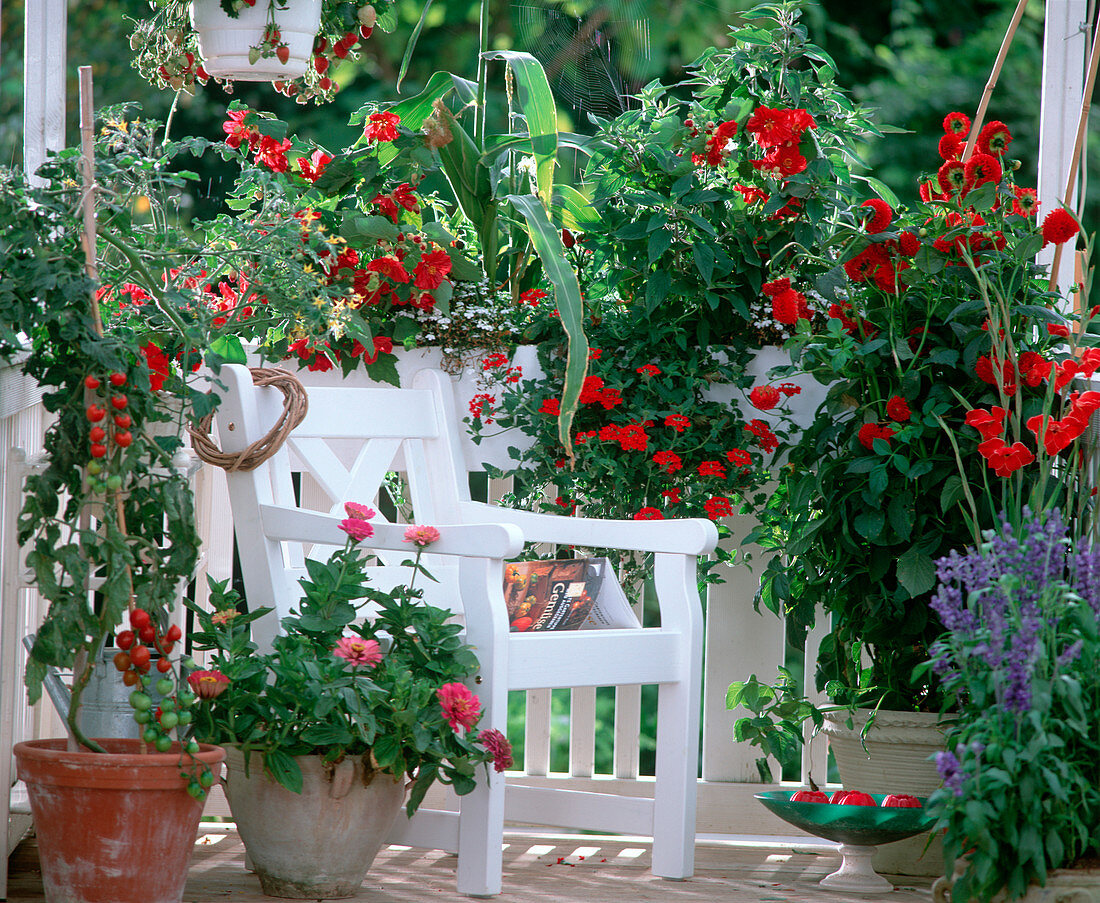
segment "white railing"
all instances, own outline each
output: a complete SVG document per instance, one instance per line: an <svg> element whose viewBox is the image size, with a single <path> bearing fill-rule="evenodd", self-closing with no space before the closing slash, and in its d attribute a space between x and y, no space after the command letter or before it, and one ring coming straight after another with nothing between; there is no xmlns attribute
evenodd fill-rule
<svg viewBox="0 0 1100 903"><path fill-rule="evenodd" d="M732 726L737 714L726 710L725 697L729 682L754 674L770 683L784 659L783 622L769 612L752 609L757 578L746 565L726 569L724 583L711 587L707 599L707 628L704 683L703 736L698 828L701 833L752 835L790 835L791 829L758 805L751 795L762 788L755 764L758 750L732 740ZM514 780L532 785L566 780L577 789L608 789L608 782L615 782L621 792L645 795L651 786L639 769L643 694L639 688L622 688L616 694L611 772L595 773L597 730L606 729L596 718L597 692L591 689L572 690L568 724L554 723L550 690L530 691L526 694L523 772ZM6 740L4 761L10 762L10 742L33 736L58 735L63 729L47 700L28 710L21 680L24 654L19 638L34 628L41 617L33 590L11 591L16 585L8 563L4 586L2 685L4 702L12 716L1 720L13 728ZM18 505L19 487L12 484L6 451L17 446L32 454L40 448L45 418L34 385L15 367L0 368L0 464L5 506ZM232 575L233 536L223 472L207 465L194 476L198 529L204 541L204 554L195 585L200 603L206 599L206 574L220 580ZM808 747L802 771L811 770L819 784L825 781L825 742L821 740ZM567 742L570 763L565 773L551 773L551 746ZM14 562L11 510L2 512L4 563ZM209 814L228 814L223 801L215 796L208 808ZM748 530L747 522L733 525Z"/></svg>

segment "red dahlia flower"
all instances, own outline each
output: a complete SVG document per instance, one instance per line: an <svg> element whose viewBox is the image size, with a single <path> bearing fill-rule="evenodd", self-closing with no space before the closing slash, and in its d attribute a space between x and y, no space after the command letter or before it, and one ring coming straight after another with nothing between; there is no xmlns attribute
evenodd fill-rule
<svg viewBox="0 0 1100 903"><path fill-rule="evenodd" d="M864 220L865 231L870 234L882 233L890 224L893 218L894 212L887 202L876 197L862 202L861 207L871 208L872 214Z"/></svg>
<svg viewBox="0 0 1100 903"><path fill-rule="evenodd" d="M1003 170L999 161L994 157L985 153L975 153L965 165L965 175L967 183L975 187L987 182L998 183L1003 175Z"/></svg>
<svg viewBox="0 0 1100 903"><path fill-rule="evenodd" d="M1080 226L1073 214L1063 208L1059 208L1050 212L1044 219L1042 225L1042 235L1045 243L1061 244L1074 237L1080 230Z"/></svg>
<svg viewBox="0 0 1100 903"><path fill-rule="evenodd" d="M946 134L953 134L961 138L965 138L971 126L971 121L968 116L960 112L952 112L947 115L943 121L943 127Z"/></svg>
<svg viewBox="0 0 1100 903"><path fill-rule="evenodd" d="M1012 140L1012 136L1004 122L994 120L986 124L979 133L976 144L977 149L985 154L1000 156L1004 154Z"/></svg>
<svg viewBox="0 0 1100 903"><path fill-rule="evenodd" d="M874 450L874 439L883 439L888 443L895 432L892 428L875 423L865 423L859 430L857 435L860 443L869 450Z"/></svg>
<svg viewBox="0 0 1100 903"><path fill-rule="evenodd" d="M903 422L908 421L911 417L911 411L906 400L902 397L896 395L891 397L887 403L886 410L888 416L893 420L899 422Z"/></svg>
<svg viewBox="0 0 1100 903"><path fill-rule="evenodd" d="M965 148L965 141L953 134L948 133L941 137L938 144L938 152L941 158L946 161L957 160Z"/></svg>

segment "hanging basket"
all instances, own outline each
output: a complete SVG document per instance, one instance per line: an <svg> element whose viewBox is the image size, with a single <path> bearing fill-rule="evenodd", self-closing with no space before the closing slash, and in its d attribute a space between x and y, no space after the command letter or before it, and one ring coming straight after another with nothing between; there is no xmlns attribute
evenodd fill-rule
<svg viewBox="0 0 1100 903"><path fill-rule="evenodd" d="M321 0L285 0L285 8L281 8L275 0L270 0L281 39L289 47L289 58L285 64L275 56L263 57L251 63L248 52L262 41L268 22L269 7L267 0L259 0L252 6L244 5L235 19L226 14L218 0L192 0L190 13L192 26L198 35L198 45L204 68L212 77L240 81L272 81L298 78L306 72L312 56L315 37L320 27Z"/></svg>

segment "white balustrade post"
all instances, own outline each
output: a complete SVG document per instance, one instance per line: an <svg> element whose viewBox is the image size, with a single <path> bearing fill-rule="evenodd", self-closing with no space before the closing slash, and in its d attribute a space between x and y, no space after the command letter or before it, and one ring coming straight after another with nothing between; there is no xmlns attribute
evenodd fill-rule
<svg viewBox="0 0 1100 903"><path fill-rule="evenodd" d="M1040 219L1063 203L1073 207L1073 198L1063 198L1075 139L1083 93L1088 22L1088 0L1047 0L1045 11L1042 90L1040 104L1040 143L1037 181ZM1074 283L1075 254L1064 252L1061 256L1057 282L1063 296ZM1056 246L1050 245L1037 256L1041 264L1051 266Z"/></svg>
<svg viewBox="0 0 1100 903"><path fill-rule="evenodd" d="M26 0L25 16L24 71L24 170L32 176L45 159L48 150L59 150L65 146L67 0Z"/></svg>

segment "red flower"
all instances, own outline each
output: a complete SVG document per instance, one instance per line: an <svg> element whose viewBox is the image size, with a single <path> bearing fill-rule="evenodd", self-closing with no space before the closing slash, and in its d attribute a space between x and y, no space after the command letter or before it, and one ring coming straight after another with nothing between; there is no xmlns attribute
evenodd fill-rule
<svg viewBox="0 0 1100 903"><path fill-rule="evenodd" d="M781 396L779 390L772 386L768 385L754 387L751 391L749 397L751 404L758 409L764 411L773 409L779 402Z"/></svg>
<svg viewBox="0 0 1100 903"><path fill-rule="evenodd" d="M1044 242L1048 243L1059 244L1063 243L1074 237L1079 232L1080 227L1075 217L1062 207L1050 212L1044 219L1042 225L1042 234Z"/></svg>
<svg viewBox="0 0 1100 903"><path fill-rule="evenodd" d="M364 135L370 143L383 143L395 140L399 134L397 126L401 118L395 114L387 112L380 112L369 115L365 126Z"/></svg>
<svg viewBox="0 0 1100 903"><path fill-rule="evenodd" d="M392 191L390 195L394 202L410 212L417 212L419 209L419 202L408 183L401 183Z"/></svg>
<svg viewBox="0 0 1100 903"><path fill-rule="evenodd" d="M726 473L725 469L719 461L703 461L697 466L697 471L700 476L716 476L722 479L726 479Z"/></svg>
<svg viewBox="0 0 1100 903"><path fill-rule="evenodd" d="M772 313L777 322L787 325L795 325L800 318L810 319L802 316L805 308L805 296L801 293L789 288L772 297Z"/></svg>
<svg viewBox="0 0 1100 903"><path fill-rule="evenodd" d="M150 384L153 391L160 391L170 371L169 361L163 350L152 341L139 349L144 356L150 373Z"/></svg>
<svg viewBox="0 0 1100 903"><path fill-rule="evenodd" d="M255 158L256 163L261 163L277 173L286 172L289 166L286 154L293 144L289 140L277 141L269 136L263 135L260 139L259 145L256 149Z"/></svg>
<svg viewBox="0 0 1100 903"><path fill-rule="evenodd" d="M538 306L539 301L547 297L547 293L540 289L529 289L520 294L519 299L521 304L527 304L534 307Z"/></svg>
<svg viewBox="0 0 1100 903"><path fill-rule="evenodd" d="M494 422L491 416L493 410L493 406L496 400L493 395L486 393L481 393L473 396L469 404L469 410L475 419L483 420L486 424Z"/></svg>
<svg viewBox="0 0 1100 903"><path fill-rule="evenodd" d="M732 503L729 498L720 496L709 498L704 504L704 508L708 516L712 520L716 520L721 517L734 515Z"/></svg>
<svg viewBox="0 0 1100 903"><path fill-rule="evenodd" d="M369 272L376 272L397 283L408 283L411 277L402 264L395 256L386 255L370 261L365 268Z"/></svg>
<svg viewBox="0 0 1100 903"><path fill-rule="evenodd" d="M556 416L560 416L560 399L556 398L548 398L543 401L541 407L537 410L540 413Z"/></svg>
<svg viewBox="0 0 1100 903"><path fill-rule="evenodd" d="M940 138L938 145L938 152L941 158L946 161L953 160L957 160L965 148L965 141L954 134L946 134Z"/></svg>
<svg viewBox="0 0 1100 903"><path fill-rule="evenodd" d="M975 187L987 182L998 183L1004 174L1000 162L994 157L985 153L975 153L966 164L964 171L966 180L968 184Z"/></svg>
<svg viewBox="0 0 1100 903"><path fill-rule="evenodd" d="M911 416L911 411L905 398L895 395L887 401L886 411L889 418L898 422L904 422L909 420Z"/></svg>
<svg viewBox="0 0 1100 903"><path fill-rule="evenodd" d="M1017 187L1014 189L1015 197L1013 204L1012 214L1023 216L1029 216L1035 213L1038 206L1037 191L1033 188L1025 188Z"/></svg>
<svg viewBox="0 0 1100 903"><path fill-rule="evenodd" d="M376 362L380 354L388 354L392 353L393 345L392 338L377 336L373 338L373 347L372 351L368 351L357 339L354 343L351 351L352 357L362 355L364 362L369 365Z"/></svg>
<svg viewBox="0 0 1100 903"><path fill-rule="evenodd" d="M729 143L737 131L737 125L735 121L729 121L719 124L706 142L707 152L705 159L706 164L715 167L720 166L729 152Z"/></svg>
<svg viewBox="0 0 1100 903"><path fill-rule="evenodd" d="M961 161L953 160L944 163L937 172L937 182L942 191L947 195L960 191L969 187L969 183L965 166Z"/></svg>
<svg viewBox="0 0 1100 903"><path fill-rule="evenodd" d="M440 248L427 254L424 254L414 268L414 283L415 287L423 290L432 291L438 288L445 280L451 269L451 260L447 253Z"/></svg>
<svg viewBox="0 0 1100 903"><path fill-rule="evenodd" d="M691 426L691 421L685 416L678 414L672 414L665 417L664 421L664 425L673 428L676 432L681 433Z"/></svg>
<svg viewBox="0 0 1100 903"><path fill-rule="evenodd" d="M334 158L320 149L316 149L308 159L304 157L300 157L297 161L300 173L305 180L314 184L323 173L325 166Z"/></svg>
<svg viewBox="0 0 1100 903"><path fill-rule="evenodd" d="M636 368L636 372L644 376L649 377L660 375L662 371L654 364L649 364Z"/></svg>
<svg viewBox="0 0 1100 903"><path fill-rule="evenodd" d="M259 142L261 136L256 129L245 124L246 119L252 112L248 110L232 110L227 113L229 119L222 124L223 130L227 135L226 144L232 148L238 149L243 141L247 141L250 147Z"/></svg>
<svg viewBox="0 0 1100 903"><path fill-rule="evenodd" d="M911 232L902 232L899 237L899 250L902 255L908 257L914 256L920 250L920 240L918 236Z"/></svg>
<svg viewBox="0 0 1100 903"><path fill-rule="evenodd" d="M871 209L871 215L865 219L864 224L865 231L870 234L882 233L890 224L893 218L894 212L887 202L878 198L873 198L863 202L860 206Z"/></svg>
<svg viewBox="0 0 1100 903"><path fill-rule="evenodd" d="M679 455L670 450L663 450L658 452L653 456L652 460L667 473L671 474L682 468L682 461Z"/></svg>
<svg viewBox="0 0 1100 903"><path fill-rule="evenodd" d="M736 466L741 467L751 466L752 462L751 454L745 450L736 448L726 452L726 456L730 462Z"/></svg>
<svg viewBox="0 0 1100 903"><path fill-rule="evenodd" d="M743 428L747 431L754 435L757 439L757 443L763 451L768 452L774 451L778 446L778 439L765 422L758 419L753 419Z"/></svg>
<svg viewBox="0 0 1100 903"><path fill-rule="evenodd" d="M769 148L775 147L795 140L795 134L787 117L783 116L783 111L759 106L745 124L746 131L752 133L754 139L759 146Z"/></svg>
<svg viewBox="0 0 1100 903"><path fill-rule="evenodd" d="M1006 477L1022 467L1033 462L1035 458L1034 454L1024 445L1020 442L1015 442L1012 446L1008 446L1001 438L993 438L981 443L978 447L979 452L986 458L989 465L998 476Z"/></svg>
<svg viewBox="0 0 1100 903"><path fill-rule="evenodd" d="M645 506L632 516L634 520L663 520L664 516L661 511L653 507Z"/></svg>
<svg viewBox="0 0 1100 903"><path fill-rule="evenodd" d="M979 133L976 144L977 149L983 153L995 156L1000 156L1004 154L1012 140L1012 136L1004 122L994 120L986 124Z"/></svg>
<svg viewBox="0 0 1100 903"><path fill-rule="evenodd" d="M1047 329L1049 335L1066 338L1070 336L1070 328L1064 324L1047 323Z"/></svg>
<svg viewBox="0 0 1100 903"><path fill-rule="evenodd" d="M984 441L1001 435L1004 428L1005 409L995 406L988 412L978 409L968 411L964 422L978 431Z"/></svg>
<svg viewBox="0 0 1100 903"><path fill-rule="evenodd" d="M671 488L673 489L662 490L661 495L671 504L679 504L681 501L681 490L678 488Z"/></svg>
<svg viewBox="0 0 1100 903"><path fill-rule="evenodd" d="M787 277L782 277L765 283L761 286L761 290L765 296L773 299L783 293L791 289L790 279Z"/></svg>
<svg viewBox="0 0 1100 903"><path fill-rule="evenodd" d="M508 358L506 354L498 352L486 355L482 362L483 371L487 371L493 369L505 366L508 362Z"/></svg>
<svg viewBox="0 0 1100 903"><path fill-rule="evenodd" d="M1086 417L1076 417L1071 414L1059 421L1048 415L1036 415L1027 420L1026 425L1034 433L1037 443L1041 441L1048 455L1055 455L1071 445L1084 432L1088 425Z"/></svg>
<svg viewBox="0 0 1100 903"><path fill-rule="evenodd" d="M866 423L858 430L858 439L861 444L869 450L874 450L874 439L884 439L888 444L895 431L892 428L875 423Z"/></svg>
<svg viewBox="0 0 1100 903"><path fill-rule="evenodd" d="M943 126L945 133L955 135L961 138L965 138L971 126L971 120L964 113L958 112L952 112L947 115L943 121Z"/></svg>

